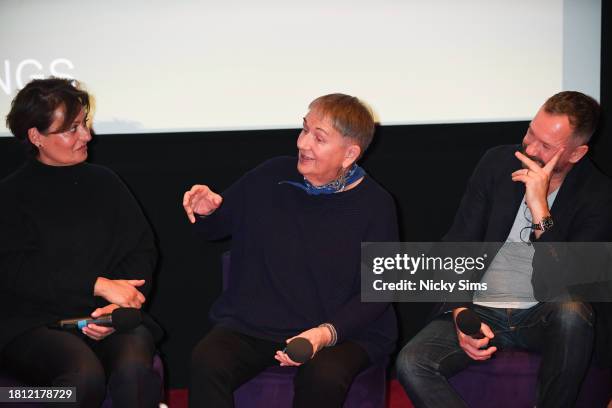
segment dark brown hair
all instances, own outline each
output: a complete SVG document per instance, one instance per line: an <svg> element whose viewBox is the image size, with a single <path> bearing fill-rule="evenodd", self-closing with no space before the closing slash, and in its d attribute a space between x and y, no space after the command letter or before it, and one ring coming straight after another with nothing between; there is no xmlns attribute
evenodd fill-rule
<svg viewBox="0 0 612 408"><path fill-rule="evenodd" d="M597 128L600 112L600 107L598 102L591 97L580 92L572 91L565 91L556 94L549 98L543 106L544 111L551 114L567 115L573 130L573 136L579 139L582 143L587 143Z"/></svg>
<svg viewBox="0 0 612 408"><path fill-rule="evenodd" d="M89 113L90 105L90 98L87 92L79 88L79 83L74 80L52 77L47 79L34 79L18 92L12 102L10 111L6 118L6 124L14 136L32 149L34 153L38 150L28 139L28 129L35 128L42 133L46 132L52 124L54 112L60 107L64 112L64 121L58 132L66 131L71 125L82 109Z"/></svg>
<svg viewBox="0 0 612 408"><path fill-rule="evenodd" d="M318 111L325 116L329 117L331 123L335 130L344 136L353 140L361 147L361 156L368 147L372 140L374 134L375 126L373 116L369 108L356 97L339 93L323 95L310 103L309 109Z"/></svg>

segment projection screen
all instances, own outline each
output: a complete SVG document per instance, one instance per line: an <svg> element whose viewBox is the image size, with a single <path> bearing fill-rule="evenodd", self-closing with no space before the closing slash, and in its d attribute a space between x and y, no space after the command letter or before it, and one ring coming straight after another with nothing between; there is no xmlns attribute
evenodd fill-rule
<svg viewBox="0 0 612 408"><path fill-rule="evenodd" d="M521 120L530 118L547 96L564 89L582 90L599 100L601 0L430 0L337 0L281 1L277 0L175 1L143 0L117 1L61 0L47 1L22 0L0 2L0 113L3 118L0 135L10 134L3 123L14 94L32 78L54 75L78 78L96 98L95 129L99 134L169 132L299 127L308 102L322 94L336 92L355 94L370 104L382 124L440 123Z"/></svg>

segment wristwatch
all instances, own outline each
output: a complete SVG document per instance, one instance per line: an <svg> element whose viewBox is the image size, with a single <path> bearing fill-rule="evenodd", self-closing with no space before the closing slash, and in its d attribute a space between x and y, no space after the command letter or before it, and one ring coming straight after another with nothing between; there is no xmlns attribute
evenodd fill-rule
<svg viewBox="0 0 612 408"><path fill-rule="evenodd" d="M548 216L546 216L541 219L540 223L534 224L536 223L532 224L531 228L535 230L547 231L551 229L554 225L553 219L551 215Z"/></svg>

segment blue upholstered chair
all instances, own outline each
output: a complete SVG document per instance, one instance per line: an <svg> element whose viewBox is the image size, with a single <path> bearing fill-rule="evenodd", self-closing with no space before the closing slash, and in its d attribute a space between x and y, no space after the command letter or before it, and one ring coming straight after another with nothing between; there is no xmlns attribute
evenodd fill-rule
<svg viewBox="0 0 612 408"><path fill-rule="evenodd" d="M244 384L234 392L235 408L248 408L291 407L294 393L293 386L293 379L297 371L297 367L287 367L273 366L265 370ZM371 366L359 374L354 380L349 390L344 404L344 408L384 408L386 395L386 368L388 360L375 365ZM223 281L223 288L227 287L229 281L230 265L230 252L225 252L222 257Z"/></svg>

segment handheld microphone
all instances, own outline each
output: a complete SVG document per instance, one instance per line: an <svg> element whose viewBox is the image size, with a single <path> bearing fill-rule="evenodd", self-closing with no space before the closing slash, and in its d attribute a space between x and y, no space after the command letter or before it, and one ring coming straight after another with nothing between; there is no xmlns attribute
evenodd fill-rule
<svg viewBox="0 0 612 408"><path fill-rule="evenodd" d="M55 326L64 329L76 329L81 330L89 324L94 324L102 326L115 328L118 332L130 330L138 326L142 321L142 315L140 309L130 308L117 308L110 314L99 316L97 319L90 316L77 318L60 320Z"/></svg>
<svg viewBox="0 0 612 408"><path fill-rule="evenodd" d="M466 335L476 339L481 339L485 337L481 330L481 319L473 310L469 309L465 309L458 313L455 319L458 329Z"/></svg>
<svg viewBox="0 0 612 408"><path fill-rule="evenodd" d="M305 338L301 337L297 337L289 342L283 351L288 355L290 359L298 363L304 363L308 361L312 356L313 352L313 347L309 340Z"/></svg>
<svg viewBox="0 0 612 408"><path fill-rule="evenodd" d="M486 337L482 332L480 328L482 322L480 318L477 313L470 309L465 309L458 313L455 320L457 325L458 329L465 334L475 339L481 339ZM486 349L489 347L499 347L497 343L495 337L489 340L487 345L482 347L481 349Z"/></svg>

